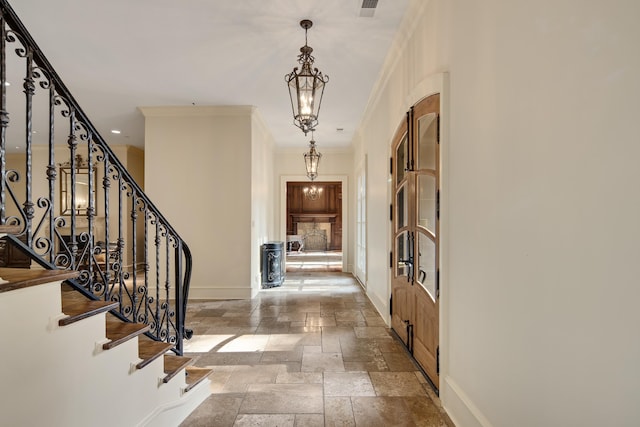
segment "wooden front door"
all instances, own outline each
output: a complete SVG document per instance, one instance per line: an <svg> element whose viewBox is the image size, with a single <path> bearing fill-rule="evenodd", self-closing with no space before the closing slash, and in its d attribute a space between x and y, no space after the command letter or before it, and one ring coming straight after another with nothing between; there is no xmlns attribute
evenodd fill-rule
<svg viewBox="0 0 640 427"><path fill-rule="evenodd" d="M411 330L410 321L413 317L413 294L412 290L414 269L412 252L414 248L412 244L413 231L409 224L413 222L409 218L412 211L409 201L413 199L411 193L413 189L411 183L411 176L407 172L407 164L409 157L409 148L408 127L406 123L397 131L394 147L394 155L392 162L394 189L394 198L392 215L393 221L393 246L392 267L394 271L392 277L391 314L392 327L405 344L410 348Z"/></svg>
<svg viewBox="0 0 640 427"><path fill-rule="evenodd" d="M406 122L401 125L394 139L392 164L394 189L393 213L392 294L392 326L437 389L439 385L438 373L439 285L439 176L439 95L433 95L423 100L409 111Z"/></svg>

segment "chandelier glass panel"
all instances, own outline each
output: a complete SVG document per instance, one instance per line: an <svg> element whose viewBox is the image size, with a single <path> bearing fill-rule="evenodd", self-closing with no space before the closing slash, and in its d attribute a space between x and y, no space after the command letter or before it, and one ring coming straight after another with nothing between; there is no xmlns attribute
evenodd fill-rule
<svg viewBox="0 0 640 427"><path fill-rule="evenodd" d="M305 135L309 132L314 130L318 123L318 117L325 85L329 81L329 77L324 75L318 68L313 68L314 58L311 54L314 50L307 43L307 30L313 25L312 21L305 19L300 22L300 26L305 30L305 45L300 48L300 54L297 58L301 68L294 67L293 71L285 76L285 80L288 86L294 118L294 125L298 127L303 131Z"/></svg>
<svg viewBox="0 0 640 427"><path fill-rule="evenodd" d="M312 181L316 179L318 175L318 167L322 154L316 151L315 140L311 139L309 146L310 148L308 153L304 153L304 157L307 174L307 177Z"/></svg>
<svg viewBox="0 0 640 427"><path fill-rule="evenodd" d="M310 186L312 187L304 187L303 189L303 193L306 198L312 201L318 200L321 195L323 191L323 187L317 187L314 185Z"/></svg>

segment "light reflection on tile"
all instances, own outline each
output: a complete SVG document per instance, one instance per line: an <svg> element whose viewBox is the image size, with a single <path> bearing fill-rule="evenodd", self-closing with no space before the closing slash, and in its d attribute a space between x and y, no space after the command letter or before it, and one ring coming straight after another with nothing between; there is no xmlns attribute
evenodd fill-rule
<svg viewBox="0 0 640 427"><path fill-rule="evenodd" d="M391 332L351 275L339 273L289 273L283 286L262 290L254 300L192 301L187 309L187 328L192 319L195 336L185 342L185 354L194 358L194 365L212 368L213 372L209 377L212 394L182 423L181 427L217 426L222 427L257 425L262 426L371 426L404 425L453 427L437 398L404 347Z"/></svg>
<svg viewBox="0 0 640 427"><path fill-rule="evenodd" d="M228 340L234 337L234 335L194 335L190 340L186 340L184 346L184 351L188 353L204 352L208 352L210 351L223 342Z"/></svg>
<svg viewBox="0 0 640 427"><path fill-rule="evenodd" d="M219 349L219 352L245 352L264 351L265 348L269 339L269 335L243 335L232 340Z"/></svg>

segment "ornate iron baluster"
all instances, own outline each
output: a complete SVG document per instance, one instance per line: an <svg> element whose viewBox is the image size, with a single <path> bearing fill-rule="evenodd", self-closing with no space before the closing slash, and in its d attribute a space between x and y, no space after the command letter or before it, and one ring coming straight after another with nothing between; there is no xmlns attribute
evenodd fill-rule
<svg viewBox="0 0 640 427"><path fill-rule="evenodd" d="M35 210L32 196L32 165L33 161L32 144L32 126L33 98L35 91L35 86L33 72L33 54L32 50L29 46L25 46L26 70L26 74L23 85L25 96L25 117L26 123L25 142L26 146L25 177L25 201L23 205L25 221L25 227L24 232L26 236L28 246L32 246L32 241L31 228Z"/></svg>
<svg viewBox="0 0 640 427"><path fill-rule="evenodd" d="M49 197L49 218L48 229L49 247L48 258L51 263L55 263L55 241L54 237L55 223L55 189L57 174L55 162L55 152L54 148L55 138L54 134L55 128L55 107L56 103L55 87L49 79L49 118L48 141L49 145L48 156L47 174Z"/></svg>
<svg viewBox="0 0 640 427"><path fill-rule="evenodd" d="M6 37L7 37L4 13L0 18L0 107L0 151L2 154L0 157L0 224L4 225L6 221L6 189L5 191L6 161L5 157L6 149L6 138L7 128L9 124L9 115L7 110L6 93L6 87L4 83L7 81L6 68Z"/></svg>
<svg viewBox="0 0 640 427"><path fill-rule="evenodd" d="M77 267L77 257L78 247L76 237L76 167L77 138L75 134L76 129L75 116L75 110L70 107L69 124L69 134L67 142L69 148L70 158L70 174L71 178L70 185L70 208L71 212L70 223L70 241L69 246L71 263L69 268L76 269Z"/></svg>
<svg viewBox="0 0 640 427"><path fill-rule="evenodd" d="M131 261L133 266L132 269L132 311L132 319L135 321L139 321L138 292L138 285L136 279L136 221L137 215L136 210L137 200L135 191L132 188L131 193L131 231L130 235L132 236L131 245Z"/></svg>
<svg viewBox="0 0 640 427"><path fill-rule="evenodd" d="M155 218L155 226L156 231L155 238L155 257L156 293L156 332L156 336L161 336L161 325L162 325L160 313L160 246L161 242L160 237L160 225L157 217L153 217Z"/></svg>
<svg viewBox="0 0 640 427"><path fill-rule="evenodd" d="M149 219L149 213L146 205L144 211L144 235L143 239L144 243L144 283L146 288L145 299L145 318L147 319L147 323L149 323L150 309L149 304L153 303L149 294L150 293L149 286L149 261L149 253L148 249L149 241L149 229L148 225ZM152 325L152 329L156 325Z"/></svg>
<svg viewBox="0 0 640 427"><path fill-rule="evenodd" d="M176 240L175 251L174 249L175 263L175 297L176 301L181 301L182 285L182 246L180 240ZM182 354L183 348L183 344L185 312L185 307L181 304L176 304L176 324L177 328L176 333L176 346L178 353Z"/></svg>
<svg viewBox="0 0 640 427"><path fill-rule="evenodd" d="M125 306L124 297L124 292L128 292L124 285L123 266L123 247L124 243L123 234L123 187L124 185L121 173L118 173L117 179L118 183L118 213L117 217L118 225L117 252L117 256L115 272L117 276L118 288L118 295L120 303L120 312L128 318L130 310L128 306Z"/></svg>
<svg viewBox="0 0 640 427"><path fill-rule="evenodd" d="M82 275L71 284L91 298L119 301L119 313L131 321L142 321L151 324L150 337L173 343L175 353L182 354L182 338L191 336L184 323L192 265L191 254L188 247L145 194L95 128L11 8L6 0L0 0L0 224L18 225L37 262L48 268L78 269ZM25 138L24 158L18 165L7 161L6 150L15 136L9 125L9 115L14 97L5 84L8 75L13 76L14 66L22 75L23 83L25 128L20 130ZM44 93L42 118L48 128L47 151L38 151L38 138L33 132L40 122L38 96ZM55 201L61 193L57 191L63 180L59 178L57 166L69 167L66 197L71 205L62 210L65 200ZM149 271L155 264L155 294L151 294L149 282L154 280ZM19 67L7 59L12 50L19 59ZM155 228L155 252L149 248L153 225ZM68 162L57 164L55 159L69 155ZM56 129L56 115L62 116L61 129ZM123 219L129 202L131 221ZM85 183L88 188L86 205L83 196ZM98 246L97 235L104 238L104 245ZM99 173L103 173L102 186L98 185ZM140 212L144 215L144 227L139 220ZM104 206L104 221L98 212ZM140 261L145 272L136 270ZM87 181L80 179L87 169ZM15 43L15 49L9 49L9 43ZM143 231L144 238L136 241ZM98 253L105 259L97 260ZM150 259L155 253L155 263ZM21 97L19 87L16 94Z"/></svg>
<svg viewBox="0 0 640 427"><path fill-rule="evenodd" d="M104 172L103 180L104 198L105 223L104 246L104 275L103 280L105 288L104 297L104 301L110 301L112 296L111 279L110 241L109 237L110 227L109 202L110 204L110 188L111 182L109 176L111 172L111 167L109 163L109 154L104 154L103 164Z"/></svg>
<svg viewBox="0 0 640 427"><path fill-rule="evenodd" d="M170 243L170 238L169 233L165 230L164 236L165 238L165 293L166 291L164 306L167 307L167 311L165 312L166 320L166 334L168 342L172 342L171 340L170 327L170 280L169 282L170 274L170 269L169 255L170 251L169 247Z"/></svg>
<svg viewBox="0 0 640 427"><path fill-rule="evenodd" d="M95 206L94 207L95 201L93 196L95 192L93 154L93 138L89 135L87 148L88 168L88 189L87 193L88 197L88 206L86 213L89 233L88 232L85 250L86 262L90 279L88 283L89 285L89 290L93 295L95 292L95 284L93 278L95 277L93 273L94 263L95 259L94 254L94 239L93 232L94 228Z"/></svg>

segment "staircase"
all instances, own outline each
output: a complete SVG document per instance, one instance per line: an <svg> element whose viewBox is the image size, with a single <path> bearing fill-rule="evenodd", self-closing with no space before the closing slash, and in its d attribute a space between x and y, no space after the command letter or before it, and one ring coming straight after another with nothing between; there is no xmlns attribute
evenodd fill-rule
<svg viewBox="0 0 640 427"><path fill-rule="evenodd" d="M119 303L113 313L122 320L149 325L145 335L155 340L172 344L172 352L182 355L183 339L191 337L191 331L184 326L192 265L191 251L186 243L148 197L134 178L143 176L141 149L132 154L135 147L111 147L96 129L6 0L0 0L0 226L14 227L12 253L26 255L42 268L80 271L79 275L69 281L70 285L92 299ZM29 268L29 260L22 257L19 263L12 259L11 265Z"/></svg>
<svg viewBox="0 0 640 427"><path fill-rule="evenodd" d="M144 324L124 322L109 312L117 308L117 302L94 301L86 297L64 282L79 276L78 271L0 268L0 324L5 325L1 330L0 373L5 389L0 404L3 425L20 426L46 425L51 426L176 426L209 395L209 369L190 367L191 359L171 353L172 345L150 339L143 334L150 327Z"/></svg>
<svg viewBox="0 0 640 427"><path fill-rule="evenodd" d="M209 370L189 366L191 360L183 355L183 341L193 333L184 326L193 258L188 246L155 206L132 176L141 176L137 153L130 161L103 139L6 0L0 0L0 279L0 362L0 377L5 391L0 399L0 424L10 426L176 426L209 395Z"/></svg>

